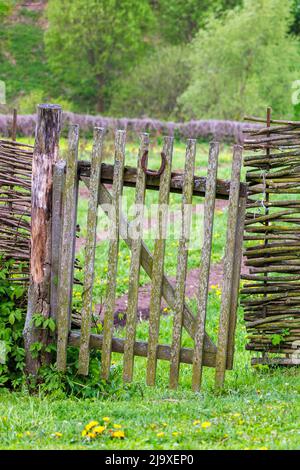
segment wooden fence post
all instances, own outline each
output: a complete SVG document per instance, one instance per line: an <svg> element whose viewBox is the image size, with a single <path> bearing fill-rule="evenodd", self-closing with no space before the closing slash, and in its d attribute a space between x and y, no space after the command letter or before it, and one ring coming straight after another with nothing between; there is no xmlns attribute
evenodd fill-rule
<svg viewBox="0 0 300 470"><path fill-rule="evenodd" d="M58 274L57 305L57 369L62 372L66 371L67 359L67 346L69 331L71 324L72 298L74 275L74 262L76 231L76 221L78 194L77 162L78 158L79 130L79 125L73 125L69 127L68 144L68 148L66 166L66 172L62 202L61 244L59 273Z"/></svg>
<svg viewBox="0 0 300 470"><path fill-rule="evenodd" d="M13 111L12 125L11 138L12 141L16 141L17 129L17 109L14 108Z"/></svg>
<svg viewBox="0 0 300 470"><path fill-rule="evenodd" d="M26 356L26 370L28 374L36 375L41 363L41 358L33 358L30 351L30 346L34 343L40 341L47 344L47 335L33 326L32 319L35 314L41 314L47 319L50 315L50 291L51 269L51 242L52 220L52 200L53 164L58 160L58 151L61 122L61 107L57 105L44 104L37 107L37 121L32 165L31 210L31 247L30 270L30 281L28 293L28 308L23 332Z"/></svg>

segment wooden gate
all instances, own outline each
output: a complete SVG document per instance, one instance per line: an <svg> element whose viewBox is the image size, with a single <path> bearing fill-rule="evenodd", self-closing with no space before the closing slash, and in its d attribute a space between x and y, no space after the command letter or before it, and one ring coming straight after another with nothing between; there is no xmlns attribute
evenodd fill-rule
<svg viewBox="0 0 300 470"><path fill-rule="evenodd" d="M161 168L158 173L146 169L149 146L149 134L141 134L137 168L125 166L125 147L126 133L123 129L116 132L114 165L102 164L104 132L103 128L95 128L91 162L78 161L78 126L71 126L69 134L67 162L60 161L54 166L53 195L52 278L51 293L52 310L56 313L58 330L57 347L57 366L60 371L66 370L67 345L79 346L79 374L88 374L90 348L102 349L102 379L109 379L112 352L122 353L124 358L123 377L125 382L132 382L135 356L147 357L146 380L148 385L155 385L157 360L166 360L170 362L170 387L177 388L180 363L192 364L192 386L195 391L200 389L203 366L216 367L215 387L222 387L226 368L231 370L233 362L234 341L242 249L246 188L240 181L242 148L234 145L231 181L217 180L219 144L215 142L210 144L207 178L194 176L196 141L191 139L187 140L185 169L183 174L172 173L173 137L164 137ZM143 240L142 227L139 226L138 236L133 239L125 236L125 241L131 251L126 329L126 339L114 337L114 315L120 234L127 233L128 222L120 207L120 199L124 185L136 187L135 202L138 208L143 207L146 189L159 191L159 209L168 204L170 192L182 193L182 214L186 205L191 204L193 196L204 197L204 241L201 254L197 316L193 315L185 301L185 283L187 270L189 218L183 218L178 250L176 286L174 290L164 271L165 239L163 235L164 227L164 212L159 210L158 233L152 254ZM217 347L205 331L214 213L216 198L229 199L227 233L218 339ZM111 216L107 210L108 203L113 205L115 216L109 243L107 287L104 318L103 335L91 334L91 323L98 205L103 208L107 216ZM89 201L87 219L88 232L86 237L83 295L80 330L71 331L72 292L74 273L74 253L79 179L89 188ZM151 292L148 342L136 341L138 289L141 265L151 279ZM158 344L162 297L174 313L172 345ZM180 347L183 327L194 340L194 348Z"/></svg>

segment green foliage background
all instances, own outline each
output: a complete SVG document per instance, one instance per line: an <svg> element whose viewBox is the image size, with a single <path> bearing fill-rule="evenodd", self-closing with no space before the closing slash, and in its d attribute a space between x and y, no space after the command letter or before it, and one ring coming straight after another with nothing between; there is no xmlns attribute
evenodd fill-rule
<svg viewBox="0 0 300 470"><path fill-rule="evenodd" d="M0 35L0 79L6 82L8 105L0 110L8 113L13 105L22 113L32 113L40 101L60 102L66 110L85 113L135 117L147 116L164 119L218 118L241 119L244 113L262 113L266 105L271 105L275 113L283 117L293 118L299 115L299 105L293 106L291 99L293 81L300 78L299 42L300 0L175 0L171 2L166 0L46 0L25 5L19 0L0 0L0 17L2 24Z"/></svg>
<svg viewBox="0 0 300 470"><path fill-rule="evenodd" d="M272 105L274 115L285 116L292 111L291 95L293 82L299 75L299 45L296 39L287 35L291 19L289 12L290 0L244 0L244 7L230 11L222 18L211 18L205 30L200 30L190 48L191 78L188 88L179 99L187 117L195 117L199 116L208 119L215 115L222 119L241 119L245 111L262 115L267 105Z"/></svg>

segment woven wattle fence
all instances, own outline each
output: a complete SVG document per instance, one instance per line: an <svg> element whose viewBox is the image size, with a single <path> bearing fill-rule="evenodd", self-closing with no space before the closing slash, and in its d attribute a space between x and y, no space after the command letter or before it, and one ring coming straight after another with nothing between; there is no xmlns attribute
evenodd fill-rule
<svg viewBox="0 0 300 470"><path fill-rule="evenodd" d="M251 152L244 159L244 165L248 168L246 179L249 186L249 197L247 208L245 227L245 248L246 264L249 268L249 273L242 276L244 283L242 292L246 296L242 301L248 336L247 349L264 353L262 358L254 358L252 363L271 363L287 365L299 364L300 360L296 358L300 343L300 169L300 122L278 121L270 119L269 109L267 119L247 118L252 121L266 123L260 130L247 126L250 137L244 140L244 149ZM267 353L277 353L277 357L271 356Z"/></svg>
<svg viewBox="0 0 300 470"><path fill-rule="evenodd" d="M136 135L142 132L148 132L152 135L163 135L178 136L182 138L215 139L221 141L228 141L241 143L243 139L243 131L247 124L242 122L225 120L193 120L185 122L161 121L156 119L146 118L114 118L108 117L77 114L67 112L63 112L63 126L66 130L71 124L75 124L79 125L82 133L88 133L92 134L94 127L102 127L113 132L118 129L123 129ZM36 115L18 115L17 134L33 138L36 124ZM8 115L0 115L0 135L5 136L9 136L12 125L12 116Z"/></svg>
<svg viewBox="0 0 300 470"><path fill-rule="evenodd" d="M6 140L0 140L0 257L7 259L13 259L14 263L12 270L15 280L19 278L23 280L28 277L30 245L30 217L31 195L31 169L32 163L33 147Z"/></svg>

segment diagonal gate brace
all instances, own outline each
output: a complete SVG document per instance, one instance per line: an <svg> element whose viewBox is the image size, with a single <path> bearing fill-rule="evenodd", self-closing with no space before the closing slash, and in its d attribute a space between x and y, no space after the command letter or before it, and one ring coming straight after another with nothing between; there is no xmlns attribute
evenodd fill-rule
<svg viewBox="0 0 300 470"><path fill-rule="evenodd" d="M165 274L163 277L162 290L162 295L169 307L174 308L175 300L175 295L174 288L168 279ZM142 241L141 256L141 265L151 280L153 259L152 255L145 243ZM184 304L184 310L183 325L190 336L194 339L195 327L196 322L194 316L186 304ZM106 187L101 182L99 196L99 206L112 204L112 197ZM207 333L205 333L204 344L204 350L211 353L216 353L217 348L210 338ZM120 219L120 235L127 233L129 225L125 216L121 212ZM130 249L131 247L131 238L121 236ZM81 179L88 188L89 186L89 177L81 176ZM103 208L107 216L111 215Z"/></svg>

